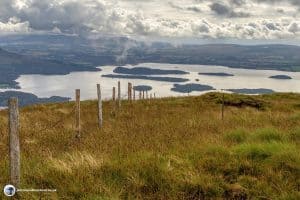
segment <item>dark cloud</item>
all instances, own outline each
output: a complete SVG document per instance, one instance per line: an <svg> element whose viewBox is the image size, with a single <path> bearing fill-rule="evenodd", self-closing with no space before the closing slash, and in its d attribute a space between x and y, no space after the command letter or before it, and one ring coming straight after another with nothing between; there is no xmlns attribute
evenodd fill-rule
<svg viewBox="0 0 300 200"><path fill-rule="evenodd" d="M231 9L225 5L217 2L218 3L214 3L210 5L211 10L215 12L216 14L221 15L229 15L227 14L231 13Z"/></svg>
<svg viewBox="0 0 300 200"><path fill-rule="evenodd" d="M276 30L280 30L281 29L277 27L278 25L274 23L269 23L271 22L265 24L265 26L270 30L274 30L272 31Z"/></svg>
<svg viewBox="0 0 300 200"><path fill-rule="evenodd" d="M197 12L201 12L201 9L198 7L194 6L190 6L185 9L187 10Z"/></svg>
<svg viewBox="0 0 300 200"><path fill-rule="evenodd" d="M245 12L236 12L230 7L224 4L217 2L210 4L210 9L215 13L220 16L233 17L231 18L239 17L243 18L248 17L250 17L250 14Z"/></svg>
<svg viewBox="0 0 300 200"><path fill-rule="evenodd" d="M294 33L294 34L298 32L300 32L300 24L298 24L294 22L295 23L291 23L288 29L288 31Z"/></svg>
<svg viewBox="0 0 300 200"><path fill-rule="evenodd" d="M285 12L285 10L281 8L277 8L279 9L275 10L279 13L284 14Z"/></svg>
<svg viewBox="0 0 300 200"><path fill-rule="evenodd" d="M246 2L246 0L230 0L230 3L233 3L234 5L241 6L245 4Z"/></svg>
<svg viewBox="0 0 300 200"><path fill-rule="evenodd" d="M15 13L15 9L12 6L12 1L10 0L0 0L0 21L5 22L6 22L10 19L9 18L13 17Z"/></svg>

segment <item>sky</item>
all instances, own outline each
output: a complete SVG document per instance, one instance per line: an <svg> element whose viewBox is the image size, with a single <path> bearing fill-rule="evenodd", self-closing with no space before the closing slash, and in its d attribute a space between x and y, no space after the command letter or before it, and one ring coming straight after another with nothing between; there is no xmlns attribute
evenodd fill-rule
<svg viewBox="0 0 300 200"><path fill-rule="evenodd" d="M49 33L79 35L87 37L92 37L104 35L129 36L139 38L184 38L187 40L199 39L218 40L226 39L239 40L261 40L265 41L272 40L300 40L300 0L188 0L88 0L0 0L0 34L16 34Z"/></svg>

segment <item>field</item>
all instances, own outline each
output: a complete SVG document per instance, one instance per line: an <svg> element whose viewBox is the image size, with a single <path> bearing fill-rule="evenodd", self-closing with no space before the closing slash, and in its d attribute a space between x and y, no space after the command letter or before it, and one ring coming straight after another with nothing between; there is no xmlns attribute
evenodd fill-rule
<svg viewBox="0 0 300 200"><path fill-rule="evenodd" d="M259 96L225 95L225 107L224 120L221 119L221 94L211 93L202 96L177 98L168 98L131 102L123 101L120 109L115 108L113 101L104 102L104 125L102 129L97 128L97 101L85 101L81 103L82 115L82 138L75 138L74 123L74 102L58 104L45 104L22 108L20 112L21 167L21 188L57 188L57 193L20 193L20 199L86 199L90 200L111 199L256 199L268 200L272 199L293 200L300 199L300 94L276 94ZM9 182L7 120L7 111L0 111L0 118L0 187ZM1 194L0 199L7 199Z"/></svg>

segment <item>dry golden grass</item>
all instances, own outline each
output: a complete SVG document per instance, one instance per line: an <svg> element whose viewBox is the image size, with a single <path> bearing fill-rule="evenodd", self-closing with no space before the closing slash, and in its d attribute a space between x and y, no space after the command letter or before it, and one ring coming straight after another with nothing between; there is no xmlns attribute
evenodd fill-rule
<svg viewBox="0 0 300 200"><path fill-rule="evenodd" d="M21 156L22 167L21 188L58 188L57 194L21 194L21 199L93 199L300 199L300 193L300 94L277 94L251 97L240 95L226 95L226 102L230 104L238 102L262 102L262 107L256 108L248 107L225 106L225 120L221 121L220 95L213 93L202 96L179 98L167 98L148 101L138 101L131 104L125 100L120 110L114 109L114 102L104 102L104 125L102 129L97 128L97 101L82 101L82 138L75 139L73 103L37 105L20 109L21 120L20 122ZM0 151L1 155L0 166L0 186L9 182L7 135L7 111L0 111Z"/></svg>

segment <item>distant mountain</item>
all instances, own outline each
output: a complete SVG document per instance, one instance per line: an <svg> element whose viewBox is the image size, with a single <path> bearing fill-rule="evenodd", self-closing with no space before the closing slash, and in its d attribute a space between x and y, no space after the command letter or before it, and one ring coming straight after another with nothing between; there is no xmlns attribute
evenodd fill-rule
<svg viewBox="0 0 300 200"><path fill-rule="evenodd" d="M53 74L58 75L63 74L67 74L73 71L94 71L98 70L98 69L87 66L69 63L65 63L60 61L52 60L40 59L34 56L25 55L21 55L14 53L8 52L0 48L0 88L19 88L15 80L19 75L24 74L41 74L48 75Z"/></svg>
<svg viewBox="0 0 300 200"><path fill-rule="evenodd" d="M139 53L144 56L137 58L134 53L129 53L128 59L135 59L137 62L146 61L179 64L191 64L214 65L219 65L237 68L260 69L265 69L289 71L300 71L300 46L280 45L269 45L247 46L224 44L214 44L212 45L185 45L169 48L160 48L145 52L146 53Z"/></svg>
<svg viewBox="0 0 300 200"><path fill-rule="evenodd" d="M0 45L8 51L24 55L42 57L48 59L80 64L99 65L103 65L116 64L118 60L122 60L126 55L127 50L133 47L141 47L142 43L123 37L102 37L98 39L87 39L79 36L61 35L23 35L15 36L9 35L11 36L0 36Z"/></svg>
<svg viewBox="0 0 300 200"><path fill-rule="evenodd" d="M264 69L288 71L300 71L300 47L289 45L256 45L250 46L230 44L183 45L173 45L169 43L161 42L152 42L147 43L124 37L102 37L95 39L88 39L76 36L60 35L11 35L9 36L0 36L0 71L0 88L7 87L17 87L17 83L14 80L21 74L66 74L75 71L92 71L96 70L93 66L135 64L148 62L159 63L182 64L215 65L227 66L235 68Z"/></svg>
<svg viewBox="0 0 300 200"><path fill-rule="evenodd" d="M10 51L25 55L33 56L37 56L49 59L72 63L94 65L115 65L134 64L148 62L162 63L181 64L219 65L237 68L262 69L280 70L287 71L300 71L300 47L289 45L251 45L219 44L193 45L174 45L164 42L149 42L137 41L133 39L124 37L110 37L104 36L97 39L88 39L76 36L58 35L27 35L25 36L12 36L0 37L0 46Z"/></svg>

